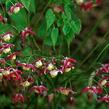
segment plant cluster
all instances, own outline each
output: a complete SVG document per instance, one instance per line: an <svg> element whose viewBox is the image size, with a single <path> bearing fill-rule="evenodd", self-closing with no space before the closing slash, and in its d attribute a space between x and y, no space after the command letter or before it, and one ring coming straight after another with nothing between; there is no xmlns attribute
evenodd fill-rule
<svg viewBox="0 0 109 109"><path fill-rule="evenodd" d="M57 101L53 99L58 99L61 95L65 96L59 99L63 99L70 98L70 102L74 102L74 96L79 93L74 89L72 84L68 82L69 77L73 76L73 72L75 72L75 66L77 62L75 58L63 56L67 51L62 49L68 49L68 55L70 55L70 45L74 37L80 33L81 27L81 23L80 19L76 16L76 10L79 8L85 11L89 11L95 7L101 4L101 0L46 0L43 4L42 1L30 0L1 0L0 3L0 84L1 90L0 92L12 99L12 103L16 104L20 104L24 103L28 104L27 107L30 105L34 95L37 98L42 97L50 103L54 100L56 104ZM90 96L95 95L97 101L102 102L109 102L109 96L106 92L104 88L109 86L109 81L108 83L109 77L108 75L109 71L109 64L105 64L91 75L89 79L89 85L82 90L82 93L87 92ZM96 78L96 82L92 82L94 78Z"/></svg>

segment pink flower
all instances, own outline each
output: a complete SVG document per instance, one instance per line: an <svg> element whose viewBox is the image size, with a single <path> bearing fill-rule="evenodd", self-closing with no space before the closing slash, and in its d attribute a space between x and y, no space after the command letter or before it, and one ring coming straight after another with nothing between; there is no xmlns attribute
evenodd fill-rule
<svg viewBox="0 0 109 109"><path fill-rule="evenodd" d="M3 77L7 79L7 80L11 80L18 81L22 79L21 76L22 73L24 73L20 71L20 70L9 67L5 67L7 68L4 68L4 70L2 70Z"/></svg>
<svg viewBox="0 0 109 109"><path fill-rule="evenodd" d="M7 60L15 60L16 59L16 55L20 54L18 53L20 52L15 52L11 54L6 57Z"/></svg>
<svg viewBox="0 0 109 109"><path fill-rule="evenodd" d="M83 10L88 11L90 10L97 5L100 5L101 4L101 0L95 0L95 2L92 0L85 2L81 2L80 5L80 6ZM81 0L80 0L80 1L81 1Z"/></svg>
<svg viewBox="0 0 109 109"><path fill-rule="evenodd" d="M3 43L0 48L0 52L1 51L6 54L7 52L8 54L11 50L11 47L15 46L13 44L9 44Z"/></svg>
<svg viewBox="0 0 109 109"><path fill-rule="evenodd" d="M11 72L7 77L8 77L8 80L12 80L17 81L21 80L21 75L14 71L15 72Z"/></svg>
<svg viewBox="0 0 109 109"><path fill-rule="evenodd" d="M57 69L53 70L52 69L49 73L52 78L56 77L58 74L59 73L61 73L61 71Z"/></svg>
<svg viewBox="0 0 109 109"><path fill-rule="evenodd" d="M18 94L15 94L12 98L13 103L23 103L25 99L23 95L20 93L16 93Z"/></svg>
<svg viewBox="0 0 109 109"><path fill-rule="evenodd" d="M18 13L19 12L22 7L23 9L23 4L21 3L16 3L10 7L9 11L11 14L14 13Z"/></svg>
<svg viewBox="0 0 109 109"><path fill-rule="evenodd" d="M44 94L42 93L47 92L48 89L44 86L42 85L38 86L33 86L31 89L31 91L36 93L39 94Z"/></svg>
<svg viewBox="0 0 109 109"><path fill-rule="evenodd" d="M104 86L105 86L109 87L109 76L105 76L99 81L99 85Z"/></svg>
<svg viewBox="0 0 109 109"><path fill-rule="evenodd" d="M35 35L35 32L32 31L32 28L28 27L26 27L21 33L21 38L23 43L24 43L27 36L31 35Z"/></svg>
<svg viewBox="0 0 109 109"><path fill-rule="evenodd" d="M102 67L101 67L96 71L96 75L98 75L104 73L109 73L109 64L103 64Z"/></svg>
<svg viewBox="0 0 109 109"><path fill-rule="evenodd" d="M13 34L11 32L7 32L1 35L3 40L5 41L9 41L11 38L12 36L13 38Z"/></svg>
<svg viewBox="0 0 109 109"><path fill-rule="evenodd" d="M99 102L104 102L109 103L109 95L106 95L98 99Z"/></svg>
<svg viewBox="0 0 109 109"><path fill-rule="evenodd" d="M87 2L83 3L79 6L84 10L87 11L92 9L93 7L93 1L89 1Z"/></svg>
<svg viewBox="0 0 109 109"><path fill-rule="evenodd" d="M74 69L74 65L77 61L73 58L67 58L67 56L63 62L62 69L61 67L62 72L68 72L72 69Z"/></svg>
<svg viewBox="0 0 109 109"><path fill-rule="evenodd" d="M88 92L98 94L102 94L103 92L102 88L98 86L94 87L96 86L90 86L92 87L87 86L89 87L85 87L82 91L83 92Z"/></svg>
<svg viewBox="0 0 109 109"><path fill-rule="evenodd" d="M29 87L34 81L33 78L29 78L26 80L21 82L21 86L25 87Z"/></svg>
<svg viewBox="0 0 109 109"><path fill-rule="evenodd" d="M15 63L17 64L16 65L24 68L22 69L24 70L30 70L35 71L36 69L34 65L32 64L20 63L19 61Z"/></svg>
<svg viewBox="0 0 109 109"><path fill-rule="evenodd" d="M9 67L5 67L2 71L3 77L7 79L8 79L9 76L8 76L11 72L10 68L11 69L13 69Z"/></svg>

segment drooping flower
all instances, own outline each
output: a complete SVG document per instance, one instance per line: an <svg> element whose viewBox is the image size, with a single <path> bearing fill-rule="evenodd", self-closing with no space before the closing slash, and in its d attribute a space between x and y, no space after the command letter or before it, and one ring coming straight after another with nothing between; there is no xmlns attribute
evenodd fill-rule
<svg viewBox="0 0 109 109"><path fill-rule="evenodd" d="M102 86L106 86L109 87L109 76L105 76L97 83Z"/></svg>
<svg viewBox="0 0 109 109"><path fill-rule="evenodd" d="M6 78L8 78L8 76L11 72L10 69L12 68L9 67L7 67L3 69L2 72L3 76Z"/></svg>
<svg viewBox="0 0 109 109"><path fill-rule="evenodd" d="M24 103L25 98L24 97L21 93L16 93L16 94L12 96L12 99L13 103Z"/></svg>
<svg viewBox="0 0 109 109"><path fill-rule="evenodd" d="M99 102L104 102L109 103L109 95L106 95L98 99Z"/></svg>
<svg viewBox="0 0 109 109"><path fill-rule="evenodd" d="M93 0L87 1L86 2L81 0L75 0L78 1L78 3L82 9L86 11L90 11L94 7L101 4L101 0L95 0L94 2ZM79 2L79 1L81 1ZM79 3L80 3L80 4Z"/></svg>
<svg viewBox="0 0 109 109"><path fill-rule="evenodd" d="M14 13L18 13L19 12L22 7L23 9L23 4L18 2L19 3L16 3L10 7L9 11L11 14Z"/></svg>
<svg viewBox="0 0 109 109"><path fill-rule="evenodd" d="M7 32L1 35L3 40L6 41L10 41L10 40L13 36L13 34L11 32Z"/></svg>
<svg viewBox="0 0 109 109"><path fill-rule="evenodd" d="M77 61L73 58L67 58L67 57L63 60L63 64L61 69L63 73L64 72L68 72L72 69L74 69L74 66Z"/></svg>
<svg viewBox="0 0 109 109"><path fill-rule="evenodd" d="M18 61L17 60L16 65L23 68L23 70L28 70L26 71L30 70L35 71L36 69L34 65L33 64L21 63Z"/></svg>
<svg viewBox="0 0 109 109"><path fill-rule="evenodd" d="M57 76L59 72L62 72L60 70L56 69L52 70L49 72L49 73L52 78L56 77Z"/></svg>
<svg viewBox="0 0 109 109"><path fill-rule="evenodd" d="M102 67L101 66L98 70L97 68L96 75L104 74L105 73L109 73L109 64L103 64Z"/></svg>
<svg viewBox="0 0 109 109"><path fill-rule="evenodd" d="M35 35L35 32L32 31L32 28L28 27L26 27L21 33L21 38L23 43L25 43L25 40L27 36L31 35Z"/></svg>
<svg viewBox="0 0 109 109"><path fill-rule="evenodd" d="M12 72L8 75L8 80L20 81L21 79L21 75L14 71Z"/></svg>
<svg viewBox="0 0 109 109"><path fill-rule="evenodd" d="M31 89L31 91L37 93L38 94L42 94L48 91L48 90L45 86L41 85L39 86L33 86Z"/></svg>
<svg viewBox="0 0 109 109"><path fill-rule="evenodd" d="M23 72L17 69L11 68L12 67L7 67L3 69L2 72L4 78L8 80L20 81L22 78L21 79L21 74L23 74Z"/></svg>
<svg viewBox="0 0 109 109"><path fill-rule="evenodd" d="M34 81L33 78L29 78L26 80L21 82L21 86L25 87L29 87Z"/></svg>
<svg viewBox="0 0 109 109"><path fill-rule="evenodd" d="M16 55L20 54L18 53L20 52L16 52L12 53L5 58L8 60L15 60L16 59Z"/></svg>
<svg viewBox="0 0 109 109"><path fill-rule="evenodd" d="M103 89L101 87L97 86L90 86L92 87L88 86L86 87L81 91L86 93L87 92L98 94L102 94L103 93Z"/></svg>
<svg viewBox="0 0 109 109"><path fill-rule="evenodd" d="M1 47L2 52L6 54L10 52L11 51L11 47L15 46L13 44L9 44L3 43Z"/></svg>

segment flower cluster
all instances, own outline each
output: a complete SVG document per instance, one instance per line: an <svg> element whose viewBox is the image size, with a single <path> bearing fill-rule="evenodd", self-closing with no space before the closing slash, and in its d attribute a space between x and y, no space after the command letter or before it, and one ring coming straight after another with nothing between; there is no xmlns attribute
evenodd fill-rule
<svg viewBox="0 0 109 109"><path fill-rule="evenodd" d="M83 89L82 92L86 93L87 92L94 94L96 94L98 98L97 99L98 102L105 102L109 103L109 96L106 91L107 89L108 91L109 83L109 64L103 64L105 65L101 65L103 66L96 70L94 77L95 77L95 78L97 82L93 85L88 86ZM92 79L95 79L93 77ZM92 80L90 80L92 81L94 81Z"/></svg>
<svg viewBox="0 0 109 109"><path fill-rule="evenodd" d="M58 76L64 75L64 74L69 72L75 68L75 66L76 60L73 58L64 57L57 59L59 58L50 57L52 58L44 58L42 57L34 59L34 61L30 63L25 62L20 62L22 61L18 58L22 55L20 51L19 52L15 50L15 46L16 47L14 44L10 43L10 40L14 37L15 37L13 33L9 31L7 31L7 32L0 35L0 82L1 82L3 86L4 81L6 85L7 84L11 84L4 87L10 87L14 90L10 92L12 96L13 103L21 103L25 102L26 98L26 96L25 94L27 93L31 95L31 93L35 93L36 96L40 95L44 97L48 96L49 99L48 91L51 90L51 93L57 92L62 94L65 95L69 95L69 93L74 94L73 90L69 88L63 87L58 86L58 87L52 89L52 90L45 86L48 85L44 82L47 81L42 79L45 79L45 75L46 76L51 79L53 79L57 77ZM21 40L25 41L26 37L29 35L35 35L31 28L26 27L25 29L20 32L21 38ZM14 7L17 6L16 4ZM21 60L23 61L23 59ZM49 84L49 81L48 82Z"/></svg>
<svg viewBox="0 0 109 109"><path fill-rule="evenodd" d="M51 60L49 60L45 58L41 58L35 59L37 60L30 64L26 63L22 63L14 57L14 59L15 63L11 65L6 65L6 60L0 59L0 61L4 64L0 69L0 82L4 81L8 83L10 82L14 82L12 84L18 88L16 93L16 95L14 91L14 95L12 97L13 102L16 103L22 103L24 102L26 98L24 97L23 93L19 93L22 91L20 90L29 89L24 91L28 91L24 93L30 93L28 92L34 93L38 95L47 96L47 91L48 93L49 88L48 88L44 85L44 81L37 81L38 78L42 78L46 75L50 77L51 79L57 77L55 76L61 75L67 72L71 71L71 69L74 69L74 65L76 61L75 59L71 58L65 58L62 60L58 60L54 58ZM74 94L73 90L69 88L62 87L58 87L58 88L53 89L53 93L55 91L64 95L69 95L69 93ZM13 55L17 56L16 55L16 53L13 53L6 57L11 61L13 60ZM36 81L42 83L39 85L34 82ZM12 89L15 90L17 89Z"/></svg>

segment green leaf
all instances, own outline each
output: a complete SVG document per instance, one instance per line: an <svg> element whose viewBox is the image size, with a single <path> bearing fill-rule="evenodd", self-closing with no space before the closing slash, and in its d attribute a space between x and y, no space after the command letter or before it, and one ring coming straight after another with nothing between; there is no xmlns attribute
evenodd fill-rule
<svg viewBox="0 0 109 109"><path fill-rule="evenodd" d="M20 10L20 12L16 14L13 14L9 17L11 17L13 23L17 29L19 31L20 31L27 26L27 15L24 9Z"/></svg>
<svg viewBox="0 0 109 109"><path fill-rule="evenodd" d="M57 26L60 27L61 27L63 23L63 19L61 18L57 20Z"/></svg>
<svg viewBox="0 0 109 109"><path fill-rule="evenodd" d="M25 56L31 56L32 55L32 51L31 47L26 47L26 49L22 50L22 54Z"/></svg>
<svg viewBox="0 0 109 109"><path fill-rule="evenodd" d="M79 34L79 33L81 29L81 23L79 19L75 19L77 20L72 20L71 23L71 27L74 33Z"/></svg>
<svg viewBox="0 0 109 109"><path fill-rule="evenodd" d="M66 15L68 20L71 20L72 14L71 16L72 11L70 7L70 5L66 5L64 6L65 14Z"/></svg>
<svg viewBox="0 0 109 109"><path fill-rule="evenodd" d="M16 3L16 1L14 0L6 0L5 4L6 6L6 10L9 10L10 7Z"/></svg>
<svg viewBox="0 0 109 109"><path fill-rule="evenodd" d="M38 29L38 35L41 39L42 38L45 36L46 32L46 22L44 20L40 25L40 27Z"/></svg>
<svg viewBox="0 0 109 109"><path fill-rule="evenodd" d="M55 19L56 18L54 13L53 13L52 9L48 9L45 16L47 25L47 31L53 23L54 23Z"/></svg>
<svg viewBox="0 0 109 109"><path fill-rule="evenodd" d="M55 26L52 30L51 35L52 42L54 47L55 47L59 33L58 28L55 28Z"/></svg>
<svg viewBox="0 0 109 109"><path fill-rule="evenodd" d="M66 37L67 43L69 46L75 36L72 30L71 32L70 30L69 35L68 33Z"/></svg>
<svg viewBox="0 0 109 109"><path fill-rule="evenodd" d="M31 5L31 0L21 0L21 1L25 8L29 11L30 3Z"/></svg>
<svg viewBox="0 0 109 109"><path fill-rule="evenodd" d="M36 9L36 0L31 0L30 7L29 5L29 10L34 13L35 13Z"/></svg>
<svg viewBox="0 0 109 109"><path fill-rule="evenodd" d="M0 34L2 34L12 29L11 26L12 25L7 24L3 25L5 24L0 24Z"/></svg>
<svg viewBox="0 0 109 109"><path fill-rule="evenodd" d="M70 32L70 25L69 27L68 23L65 23L62 29L65 36L66 35Z"/></svg>

